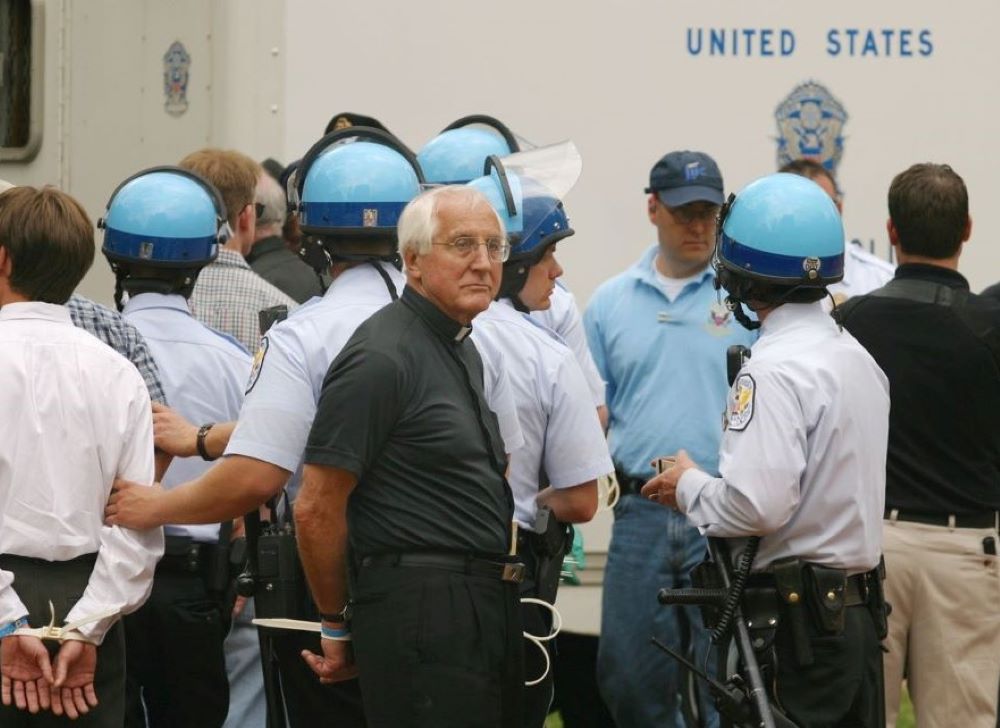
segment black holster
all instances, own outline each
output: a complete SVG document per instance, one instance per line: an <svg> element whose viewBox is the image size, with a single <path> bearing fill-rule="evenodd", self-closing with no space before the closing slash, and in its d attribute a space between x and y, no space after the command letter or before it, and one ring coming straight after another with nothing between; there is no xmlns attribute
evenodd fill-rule
<svg viewBox="0 0 1000 728"><path fill-rule="evenodd" d="M888 635L888 619L893 607L885 600L884 583L886 571L884 557L880 557L880 562L874 571L868 573L868 598L866 603L876 627L877 638L884 641Z"/></svg>
<svg viewBox="0 0 1000 728"><path fill-rule="evenodd" d="M555 602L562 571L563 558L572 548L573 534L571 526L558 521L548 509L540 509L536 524L540 531L528 533L526 540L527 546L531 550L534 563L534 579L537 597L551 604Z"/></svg>

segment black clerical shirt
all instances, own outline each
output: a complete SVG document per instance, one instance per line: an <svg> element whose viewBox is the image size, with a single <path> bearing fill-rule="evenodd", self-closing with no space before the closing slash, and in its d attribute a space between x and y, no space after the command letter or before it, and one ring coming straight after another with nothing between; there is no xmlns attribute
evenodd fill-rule
<svg viewBox="0 0 1000 728"><path fill-rule="evenodd" d="M356 474L359 482L347 505L349 538L354 556L421 551L438 551L498 556L507 553L514 504L505 476L506 458L498 424L483 395L483 364L465 326L452 319L409 286L397 301L380 310L359 327L327 372L306 451L305 463L338 467Z"/></svg>

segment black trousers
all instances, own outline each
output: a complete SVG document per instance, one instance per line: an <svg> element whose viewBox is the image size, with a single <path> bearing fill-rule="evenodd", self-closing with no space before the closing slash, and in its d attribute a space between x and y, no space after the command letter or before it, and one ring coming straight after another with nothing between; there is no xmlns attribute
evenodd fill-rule
<svg viewBox="0 0 1000 728"><path fill-rule="evenodd" d="M614 721L601 697L596 678L596 667L599 637L562 631L557 638L557 663L554 668L555 687L555 703L552 708L560 713L564 728L614 728Z"/></svg>
<svg viewBox="0 0 1000 728"><path fill-rule="evenodd" d="M864 606L852 606L845 609L845 629L838 635L822 635L810 619L806 620L814 658L812 666L802 667L797 664L790 628L779 629L775 641L777 659L775 680L778 702L790 718L801 728L885 728L882 653L871 612Z"/></svg>
<svg viewBox="0 0 1000 728"><path fill-rule="evenodd" d="M556 659L554 640L541 643L549 657L549 666L546 674L546 658L535 644L524 641L525 671L525 681L535 681L545 672L545 678L536 685L526 686L524 692L524 717L522 725L526 728L542 728L553 700ZM522 622L524 631L535 636L546 636L550 632L552 624L552 614L548 609L531 603L521 603L520 608ZM536 558L530 548L522 548L519 544L518 555L525 564L525 578L519 587L519 598L539 598L535 578Z"/></svg>
<svg viewBox="0 0 1000 728"><path fill-rule="evenodd" d="M46 562L41 560L5 555L0 557L0 568L15 574L15 588L18 596L29 610L29 621L32 627L47 626L51 617L48 603L50 599L55 607L55 624L60 625L83 593L91 574L95 560L93 555L64 562ZM52 728L71 725L86 728L120 728L123 722L125 699L125 645L122 625L119 620L107 633L97 652L97 665L94 684L99 704L74 722L46 711L33 715L15 708L0 706L0 727L5 728ZM45 642L54 658L58 648L57 643Z"/></svg>
<svg viewBox="0 0 1000 728"><path fill-rule="evenodd" d="M319 636L311 633L279 630L265 630L265 639L270 639L280 677L281 691L290 728L366 728L358 679L327 685L322 684L302 658L301 651L306 649L318 654L322 654Z"/></svg>
<svg viewBox="0 0 1000 728"><path fill-rule="evenodd" d="M361 566L355 577L352 629L366 719L372 728L513 728L521 726L524 671L522 638L517 585L494 578L431 568L389 566Z"/></svg>
<svg viewBox="0 0 1000 728"><path fill-rule="evenodd" d="M129 728L221 728L229 708L229 688L222 644L228 628L228 615L223 615L221 599L209 594L202 576L197 573L176 572L164 569L161 563L156 572L151 596L144 606L124 619L127 642L127 709L125 725Z"/></svg>

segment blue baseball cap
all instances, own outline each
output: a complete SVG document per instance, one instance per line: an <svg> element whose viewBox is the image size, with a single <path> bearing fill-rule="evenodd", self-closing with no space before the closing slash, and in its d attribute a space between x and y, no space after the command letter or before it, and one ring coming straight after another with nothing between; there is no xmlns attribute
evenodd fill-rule
<svg viewBox="0 0 1000 728"><path fill-rule="evenodd" d="M694 202L703 201L722 206L724 200L722 175L716 162L707 154L685 150L667 153L651 169L649 186L645 189L645 193L655 193L662 203L670 207L677 207Z"/></svg>

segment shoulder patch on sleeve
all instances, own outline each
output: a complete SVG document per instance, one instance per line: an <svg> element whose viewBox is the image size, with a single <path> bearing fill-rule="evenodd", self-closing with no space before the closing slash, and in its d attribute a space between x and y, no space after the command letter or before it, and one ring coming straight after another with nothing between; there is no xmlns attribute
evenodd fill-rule
<svg viewBox="0 0 1000 728"><path fill-rule="evenodd" d="M257 382L259 378L263 365L265 357L269 347L269 341L266 335L261 339L261 344L256 353L253 359L252 367L246 389L244 394L249 394Z"/></svg>
<svg viewBox="0 0 1000 728"><path fill-rule="evenodd" d="M729 399L727 429L737 431L744 430L750 422L754 413L755 390L755 382L751 374L745 373L739 376L731 390Z"/></svg>

